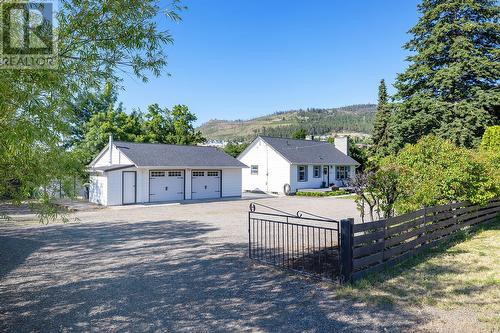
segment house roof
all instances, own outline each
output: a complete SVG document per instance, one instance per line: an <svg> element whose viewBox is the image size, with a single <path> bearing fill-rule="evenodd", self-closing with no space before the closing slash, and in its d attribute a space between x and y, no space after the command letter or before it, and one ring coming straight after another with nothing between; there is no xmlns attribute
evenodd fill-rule
<svg viewBox="0 0 500 333"><path fill-rule="evenodd" d="M302 140L282 138L266 137L259 137L262 139L291 163L296 164L333 164L356 165L360 165L357 161L335 148L333 144L325 142L309 140Z"/></svg>
<svg viewBox="0 0 500 333"><path fill-rule="evenodd" d="M119 149L138 167L143 166L180 167L223 167L246 168L247 166L237 160L224 152L214 147L182 145L157 144L135 143L116 141L115 140L114 145Z"/></svg>

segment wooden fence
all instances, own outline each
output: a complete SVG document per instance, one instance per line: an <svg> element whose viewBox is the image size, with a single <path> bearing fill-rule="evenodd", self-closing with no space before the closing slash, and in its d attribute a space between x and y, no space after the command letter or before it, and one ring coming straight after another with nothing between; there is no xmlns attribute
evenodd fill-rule
<svg viewBox="0 0 500 333"><path fill-rule="evenodd" d="M353 219L341 220L341 274L344 281L356 281L370 273L376 272L395 265L422 251L434 247L447 240L462 228L490 220L496 218L500 211L500 199L495 199L485 206L476 206L465 203L455 203L446 205L430 207L392 218L355 225Z"/></svg>

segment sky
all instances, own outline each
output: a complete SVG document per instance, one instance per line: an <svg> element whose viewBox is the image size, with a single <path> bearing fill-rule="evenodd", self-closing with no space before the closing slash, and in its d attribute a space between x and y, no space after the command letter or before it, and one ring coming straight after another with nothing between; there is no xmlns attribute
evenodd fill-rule
<svg viewBox="0 0 500 333"><path fill-rule="evenodd" d="M151 77L148 84L127 75L123 77L123 88L118 98L129 112L136 107L145 110L149 104L156 103L169 108L177 104L186 104L198 117L197 126L211 119L247 119L284 110L313 107L337 107L354 104L376 103L378 83L383 77L388 84L390 93L394 91L392 85L397 74L405 69L408 52L401 47L410 37L406 32L418 21L417 0L199 0L182 0L188 9L181 13L182 23L175 23L162 19L159 23L173 34L174 44L166 47L168 64L160 78Z"/></svg>

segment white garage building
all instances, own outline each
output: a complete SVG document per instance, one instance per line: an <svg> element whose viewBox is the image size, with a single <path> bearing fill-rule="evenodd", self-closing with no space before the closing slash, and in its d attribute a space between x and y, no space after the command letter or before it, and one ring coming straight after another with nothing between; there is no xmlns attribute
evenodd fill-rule
<svg viewBox="0 0 500 333"><path fill-rule="evenodd" d="M242 169L247 166L223 152L213 147L119 142L114 142L110 138L110 143L102 150L89 166L90 175L89 201L107 206L141 203L164 202L203 199L213 199L229 197L240 197L242 193Z"/></svg>

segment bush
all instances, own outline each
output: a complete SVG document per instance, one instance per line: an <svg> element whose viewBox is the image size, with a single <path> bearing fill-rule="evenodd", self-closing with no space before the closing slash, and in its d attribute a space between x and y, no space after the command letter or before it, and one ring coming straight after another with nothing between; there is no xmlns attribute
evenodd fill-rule
<svg viewBox="0 0 500 333"><path fill-rule="evenodd" d="M349 192L345 190L334 190L336 191L323 192L301 191L297 191L296 194L298 196L319 197L334 196L344 195L349 194Z"/></svg>
<svg viewBox="0 0 500 333"><path fill-rule="evenodd" d="M491 127L487 127L483 135L481 143L481 150L484 151L499 151L500 149L500 126L489 126Z"/></svg>
<svg viewBox="0 0 500 333"><path fill-rule="evenodd" d="M401 169L398 183L402 188L403 195L399 197L395 204L396 212L403 213L416 210L424 206L431 206L453 202L469 201L474 204L483 204L494 198L499 196L498 167L500 159L497 152L479 153L475 151L459 147L450 142L432 135L420 139L418 143L405 146L397 155L385 157L381 162L381 167L392 167Z"/></svg>

